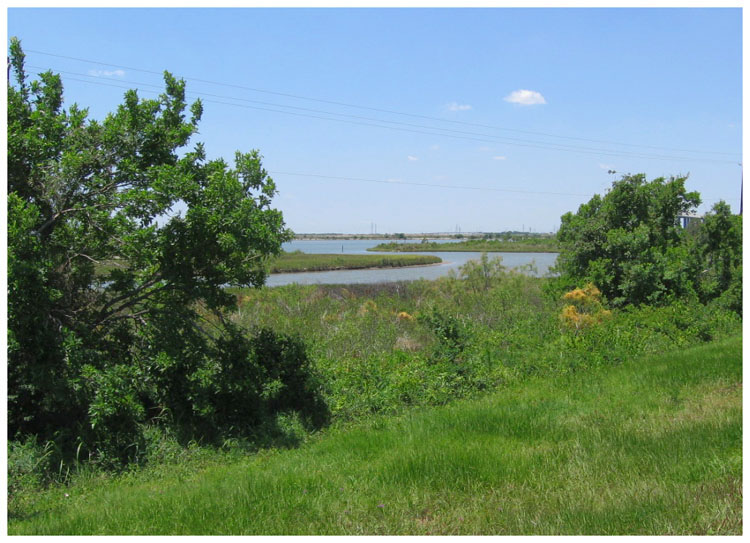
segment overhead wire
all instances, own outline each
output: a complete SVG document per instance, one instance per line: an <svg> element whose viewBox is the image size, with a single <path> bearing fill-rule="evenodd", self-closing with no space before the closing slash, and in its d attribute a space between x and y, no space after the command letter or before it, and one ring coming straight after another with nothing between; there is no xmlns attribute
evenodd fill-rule
<svg viewBox="0 0 750 543"><path fill-rule="evenodd" d="M451 137L458 137L441 133L448 132L467 135L463 139L491 143L499 142L509 145L555 150L579 152L590 154L664 160L694 160L710 162L727 163L731 161L693 157L695 158L657 155L650 155L632 152L564 145L551 142L542 142L531 140L521 140L514 138L506 138L487 134L463 131L431 126L418 125L414 124L313 109L296 106L272 103L238 97L219 95L204 92L190 91L190 95L214 97L286 108L298 110L379 122L442 131L434 134ZM120 87L121 86L103 82L68 78L75 81ZM98 76L84 74L62 70L57 71L64 73L93 78L98 78ZM161 88L157 85L133 81L127 81L131 84ZM265 108L255 107L255 109L281 113L292 114L294 113ZM333 120L344 122L339 119L332 119L311 115L300 115L326 120ZM351 123L384 128L393 128L369 123ZM240 106L242 105L212 100L206 102ZM432 133L419 130L408 130L413 132L431 135ZM481 136L492 140L476 138L470 136Z"/></svg>
<svg viewBox="0 0 750 543"><path fill-rule="evenodd" d="M419 130L351 120L325 117L308 113L298 113L294 112L209 99L202 100L208 103L214 103L257 110L345 123L421 134L432 135L489 143L498 143L513 146L536 148L549 150L573 152L601 156L610 156L662 160L685 160L718 163L734 163L734 161L696 157L688 157L657 155L605 149L599 149L566 145L549 142L529 141L516 139L431 126L427 126L346 114L288 105L265 102L238 97L218 95L204 92L191 91L187 93L192 96L203 97L207 96L252 103L257 103L298 110L373 121L427 129L433 131ZM95 81L68 76L67 80L118 88L131 88L113 82ZM76 75L97 79L99 77L83 74L58 70L62 73L72 73ZM130 81L131 84L155 87L160 86L147 83ZM147 89L143 89L144 92L155 92ZM470 134L478 136L483 137L474 137Z"/></svg>
<svg viewBox="0 0 750 543"><path fill-rule="evenodd" d="M201 98L206 96L292 109L325 114L440 131L432 132L319 116L209 99L202 99L206 102L271 112L381 128L484 142L590 154L666 160L694 160L725 163L733 163L736 161L711 159L696 157L682 157L651 155L623 151L595 149L565 145L549 142L539 142L522 140L432 126L427 126L315 109L283 104L278 104L238 97L219 95L203 92L191 91L185 94ZM185 79L218 85L308 100L382 112L473 126L577 140L628 146L689 152L731 155L735 153L680 149L613 142L583 138L559 136L537 132L510 129L488 125L458 121L381 109L270 91L194 78ZM308 173L275 171L274 174L363 182L433 187L454 189L481 190L522 194L587 197L591 194L505 189L494 187L478 187L390 180L383 180L325 175ZM30 50L36 53L160 75L164 73L126 66ZM66 78L79 82L119 88L130 89L130 86L118 85L119 81L93 81L89 79ZM162 86L142 82L122 81L122 83L161 88ZM100 76L59 70L55 71L96 79ZM138 89L146 92L158 94L159 92L146 89ZM493 139L471 138L471 134ZM704 199L704 201L717 201L721 199ZM37 66L28 66L40 69L45 69ZM442 132L453 132L448 134Z"/></svg>
<svg viewBox="0 0 750 543"><path fill-rule="evenodd" d="M468 190L490 191L536 195L543 195L589 197L594 195L592 194L540 191L533 191L517 189L507 189L495 187L484 187L428 183L394 180L383 180L353 177L324 175L318 174L295 172L289 172L273 170L268 172L275 175L283 175L309 177L361 182L367 182L394 185L405 185Z"/></svg>
<svg viewBox="0 0 750 543"><path fill-rule="evenodd" d="M377 183L389 185L404 185L465 190L487 191L524 194L536 196L559 196L580 197L589 198L593 197L596 193L578 193L562 192L540 191L533 191L518 189L510 189L494 187L469 186L414 182L409 181L393 180L372 179L346 176L336 176L310 173L294 172L290 172L275 170L269 170L268 173L275 175L284 175L317 178L346 181ZM701 198L704 203L714 201L727 200L723 198Z"/></svg>
<svg viewBox="0 0 750 543"><path fill-rule="evenodd" d="M180 76L184 79L209 84L292 98L373 111L397 115L434 120L442 122L487 128L562 139L566 139L632 147L636 147L681 152L736 156L740 153L730 152L675 148L613 141L561 135L503 127L494 125L482 124L411 113L354 104L339 101L308 97L301 95L280 92L229 83L220 82L189 76ZM27 52L93 64L121 68L144 73L162 75L162 72L107 62L46 52L28 48Z"/></svg>

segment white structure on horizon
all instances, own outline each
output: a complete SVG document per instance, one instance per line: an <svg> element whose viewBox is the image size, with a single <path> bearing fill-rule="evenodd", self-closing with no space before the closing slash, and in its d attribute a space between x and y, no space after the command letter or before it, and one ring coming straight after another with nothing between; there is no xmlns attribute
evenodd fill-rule
<svg viewBox="0 0 750 543"><path fill-rule="evenodd" d="M690 223L695 221L702 222L704 218L704 214L699 214L695 212L687 212L679 215L677 217L680 224L685 229Z"/></svg>

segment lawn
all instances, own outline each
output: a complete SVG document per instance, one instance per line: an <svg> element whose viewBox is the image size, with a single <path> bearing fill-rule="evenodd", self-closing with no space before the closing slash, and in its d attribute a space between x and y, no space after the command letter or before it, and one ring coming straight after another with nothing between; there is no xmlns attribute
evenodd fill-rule
<svg viewBox="0 0 750 543"><path fill-rule="evenodd" d="M10 519L10 534L613 534L742 534L742 380L741 336L734 337L705 345L564 375L534 377L478 399L460 401L448 406L409 410L397 417L373 416L354 425L344 425L322 432L297 449L270 451L189 465L157 466L115 478L83 477L74 485L47 489L24 514Z"/></svg>

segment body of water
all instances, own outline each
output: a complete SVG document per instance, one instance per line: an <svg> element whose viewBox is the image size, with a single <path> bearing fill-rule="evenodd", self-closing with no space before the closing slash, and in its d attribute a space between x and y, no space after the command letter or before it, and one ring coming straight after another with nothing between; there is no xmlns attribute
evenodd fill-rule
<svg viewBox="0 0 750 543"><path fill-rule="evenodd" d="M444 262L436 265L386 269L348 270L317 272L271 274L266 281L266 286L278 286L295 283L302 284L329 284L374 283L390 281L405 281L421 279L435 279L449 274L452 269L456 271L469 260L478 260L482 254L478 252L425 252L407 254L427 254L439 256ZM405 254L403 253L373 253L366 250L379 244L382 240L298 240L283 244L283 249L289 252L299 250L305 253L324 254ZM501 256L505 267L512 268L522 266L532 263L537 267L537 276L546 274L557 258L557 253L488 253L488 257ZM429 240L442 242L449 240Z"/></svg>

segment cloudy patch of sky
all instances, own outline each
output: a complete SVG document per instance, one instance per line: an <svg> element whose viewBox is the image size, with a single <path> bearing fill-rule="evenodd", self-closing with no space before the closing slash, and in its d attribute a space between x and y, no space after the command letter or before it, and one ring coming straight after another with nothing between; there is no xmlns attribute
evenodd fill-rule
<svg viewBox="0 0 750 543"><path fill-rule="evenodd" d="M460 111L467 111L472 109L472 106L468 104L460 104L456 102L453 102L446 104L445 108L449 111L455 112Z"/></svg>
<svg viewBox="0 0 750 543"><path fill-rule="evenodd" d="M97 70L91 69L87 71L90 76L99 77L114 77L121 78L125 76L125 71L121 69L109 70Z"/></svg>
<svg viewBox="0 0 750 543"><path fill-rule="evenodd" d="M539 105L547 103L544 97L540 92L526 89L520 89L512 92L503 99L506 101L512 103L526 106L533 105Z"/></svg>

